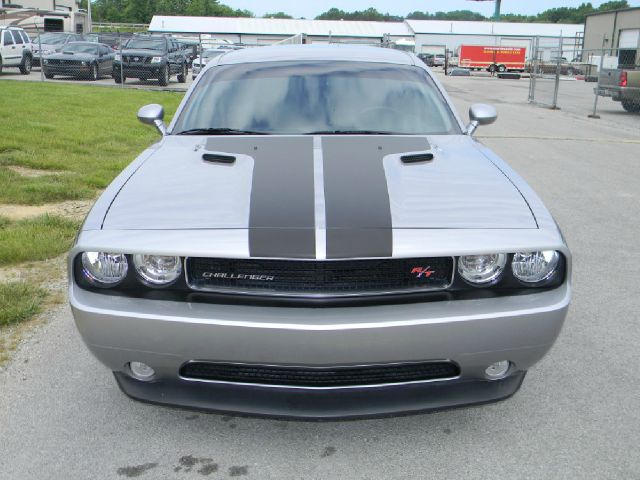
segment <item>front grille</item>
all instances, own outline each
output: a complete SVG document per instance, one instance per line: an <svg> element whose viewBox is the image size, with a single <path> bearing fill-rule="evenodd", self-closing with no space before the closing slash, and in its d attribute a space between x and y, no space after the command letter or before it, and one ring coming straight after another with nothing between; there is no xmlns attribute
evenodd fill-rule
<svg viewBox="0 0 640 480"><path fill-rule="evenodd" d="M125 55L122 60L126 63L144 64L152 62L151 61L151 57L135 55Z"/></svg>
<svg viewBox="0 0 640 480"><path fill-rule="evenodd" d="M77 66L82 65L80 61L69 60L57 59L51 59L47 61L49 65L54 65L58 66L62 65L67 66Z"/></svg>
<svg viewBox="0 0 640 480"><path fill-rule="evenodd" d="M379 365L319 368L307 367L275 366L198 362L186 363L180 370L180 376L189 379L236 383L312 388L348 387L393 384L434 380L457 377L460 373L459 367L451 361Z"/></svg>
<svg viewBox="0 0 640 480"><path fill-rule="evenodd" d="M333 297L377 294L410 293L445 289L452 283L454 262L452 257L425 258L323 261L313 261L253 259L191 258L186 259L187 282L192 289L211 292L310 297Z"/></svg>

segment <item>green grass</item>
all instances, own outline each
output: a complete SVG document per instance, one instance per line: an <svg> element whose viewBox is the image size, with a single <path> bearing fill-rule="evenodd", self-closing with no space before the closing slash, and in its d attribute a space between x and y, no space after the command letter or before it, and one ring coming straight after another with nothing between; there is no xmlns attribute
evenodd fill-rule
<svg viewBox="0 0 640 480"><path fill-rule="evenodd" d="M46 291L41 288L26 282L9 282L7 283L0 283L0 327L20 322L29 319L41 311L41 304L46 295Z"/></svg>
<svg viewBox="0 0 640 480"><path fill-rule="evenodd" d="M0 266L10 265L28 261L37 261L55 257L67 251L71 245L79 227L79 222L55 216L45 215L41 216L12 222L0 216Z"/></svg>
<svg viewBox="0 0 640 480"><path fill-rule="evenodd" d="M150 91L66 84L0 81L0 203L37 205L61 201L93 198L98 190L106 187L114 177L146 147L159 137L153 129L138 122L135 115L139 107L149 103L163 104L169 120L184 94L174 92ZM7 169L9 165L61 172L37 177L26 177Z"/></svg>

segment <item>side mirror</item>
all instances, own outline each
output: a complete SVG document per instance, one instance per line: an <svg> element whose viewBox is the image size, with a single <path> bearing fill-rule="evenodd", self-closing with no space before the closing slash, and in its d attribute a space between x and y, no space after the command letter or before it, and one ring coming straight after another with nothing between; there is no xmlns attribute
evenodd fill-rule
<svg viewBox="0 0 640 480"><path fill-rule="evenodd" d="M141 123L149 125L153 125L163 136L167 134L166 127L163 121L164 115L164 110L162 106L158 104L150 104L140 108L137 114L138 119Z"/></svg>
<svg viewBox="0 0 640 480"><path fill-rule="evenodd" d="M484 104L473 104L469 110L470 123L467 125L466 132L469 136L473 134L479 125L487 125L493 123L497 118L497 112L492 105Z"/></svg>

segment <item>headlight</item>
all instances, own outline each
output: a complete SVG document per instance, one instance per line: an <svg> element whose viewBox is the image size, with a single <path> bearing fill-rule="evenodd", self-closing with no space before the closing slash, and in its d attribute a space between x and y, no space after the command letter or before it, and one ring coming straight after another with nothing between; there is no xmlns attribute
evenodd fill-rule
<svg viewBox="0 0 640 480"><path fill-rule="evenodd" d="M104 287L111 287L117 285L126 277L128 269L128 263L125 255L118 253L94 252L84 252L81 257L84 277L87 281L95 286Z"/></svg>
<svg viewBox="0 0 640 480"><path fill-rule="evenodd" d="M137 254L133 256L133 261L137 272L143 282L151 286L166 286L176 281L182 273L181 257Z"/></svg>
<svg viewBox="0 0 640 480"><path fill-rule="evenodd" d="M555 272L558 265L560 256L557 251L537 251L535 252L521 252L515 253L512 262L512 270L515 277L519 280L525 283L536 283L544 281L550 278Z"/></svg>
<svg viewBox="0 0 640 480"><path fill-rule="evenodd" d="M482 286L494 284L500 279L505 267L507 258L506 254L500 253L498 254L470 255L460 257L458 263L458 271L464 280L475 286Z"/></svg>
<svg viewBox="0 0 640 480"><path fill-rule="evenodd" d="M88 64L88 62L84 61L81 62L83 66L87 66Z"/></svg>
<svg viewBox="0 0 640 480"><path fill-rule="evenodd" d="M151 62L152 63L158 63L162 62L163 58L158 56L156 57L152 57Z"/></svg>
<svg viewBox="0 0 640 480"><path fill-rule="evenodd" d="M42 54L46 55L50 55L56 52L53 50L43 50Z"/></svg>
<svg viewBox="0 0 640 480"><path fill-rule="evenodd" d="M49 63L47 59L44 59L43 62L44 65L47 65Z"/></svg>
<svg viewBox="0 0 640 480"><path fill-rule="evenodd" d="M116 61L121 61L122 57L123 56L119 53L116 53L114 59Z"/></svg>

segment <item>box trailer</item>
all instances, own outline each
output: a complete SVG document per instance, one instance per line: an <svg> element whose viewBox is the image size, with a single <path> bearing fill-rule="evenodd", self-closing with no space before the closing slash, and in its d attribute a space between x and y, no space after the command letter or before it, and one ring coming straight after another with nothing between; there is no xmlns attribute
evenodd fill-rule
<svg viewBox="0 0 640 480"><path fill-rule="evenodd" d="M458 55L459 67L475 70L485 69L488 71L496 71L500 72L511 71L525 71L525 66L526 48L520 47L463 45L459 47Z"/></svg>

